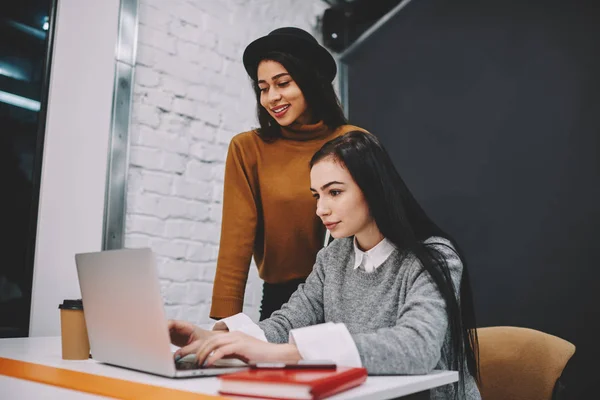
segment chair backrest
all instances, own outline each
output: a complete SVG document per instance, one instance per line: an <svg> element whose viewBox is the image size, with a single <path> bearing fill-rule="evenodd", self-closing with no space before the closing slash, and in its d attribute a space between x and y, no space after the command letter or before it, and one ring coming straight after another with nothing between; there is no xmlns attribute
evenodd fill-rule
<svg viewBox="0 0 600 400"><path fill-rule="evenodd" d="M568 361L575 352L575 346L567 341L555 336L531 329L515 327L489 327L477 329L479 341L480 374L481 378L480 389L483 400L551 400L553 389Z"/></svg>

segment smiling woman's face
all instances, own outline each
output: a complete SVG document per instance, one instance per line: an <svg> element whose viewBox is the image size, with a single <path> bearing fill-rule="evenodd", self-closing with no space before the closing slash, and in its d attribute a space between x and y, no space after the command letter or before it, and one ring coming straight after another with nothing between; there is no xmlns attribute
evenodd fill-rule
<svg viewBox="0 0 600 400"><path fill-rule="evenodd" d="M317 200L317 207L316 212L333 237L337 239L355 235L359 243L362 238L370 238L374 232L378 233L374 219L370 215L369 208L363 193L345 166L329 157L316 163L310 171L311 191Z"/></svg>
<svg viewBox="0 0 600 400"><path fill-rule="evenodd" d="M277 122L281 126L287 126L294 123L305 124L309 124L311 120L310 112L302 91L282 64L271 60L264 60L259 63L257 74L260 93L260 103Z"/></svg>

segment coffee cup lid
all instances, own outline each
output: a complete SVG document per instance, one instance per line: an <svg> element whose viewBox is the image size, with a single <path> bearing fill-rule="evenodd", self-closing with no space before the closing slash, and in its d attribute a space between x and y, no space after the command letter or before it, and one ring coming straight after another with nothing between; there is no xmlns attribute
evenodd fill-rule
<svg viewBox="0 0 600 400"><path fill-rule="evenodd" d="M58 308L60 309L67 310L83 310L83 306L81 298L76 300L64 300L62 304L60 304Z"/></svg>

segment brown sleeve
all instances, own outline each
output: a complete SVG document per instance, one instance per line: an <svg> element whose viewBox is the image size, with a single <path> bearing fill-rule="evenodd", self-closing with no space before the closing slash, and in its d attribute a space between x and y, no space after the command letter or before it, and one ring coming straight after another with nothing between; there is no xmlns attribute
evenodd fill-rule
<svg viewBox="0 0 600 400"><path fill-rule="evenodd" d="M229 146L225 168L223 208L220 243L215 280L213 285L212 302L210 317L216 319L224 318L233 315L242 311L243 302L257 226L257 214L256 195L253 191L252 184L254 180L253 169L255 162L248 154L244 153L240 144L234 138Z"/></svg>

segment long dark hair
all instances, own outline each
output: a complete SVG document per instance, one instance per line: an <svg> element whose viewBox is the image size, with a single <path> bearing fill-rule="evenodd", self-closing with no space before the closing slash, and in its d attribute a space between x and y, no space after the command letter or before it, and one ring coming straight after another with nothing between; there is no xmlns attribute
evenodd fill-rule
<svg viewBox="0 0 600 400"><path fill-rule="evenodd" d="M290 54L282 52L269 52L261 59L275 61L283 65L299 87L302 92L315 121L323 121L331 130L348 123L346 119L332 84L320 74L318 70L306 62ZM276 121L260 103L260 90L256 77L252 77L257 103L257 116L260 127L257 131L264 140L271 141L281 136L281 127Z"/></svg>
<svg viewBox="0 0 600 400"><path fill-rule="evenodd" d="M432 278L445 301L449 324L452 350L455 355L451 368L459 371L461 392L464 393L465 364L472 376L479 381L478 352L478 342L473 299L466 260L453 238L437 226L427 215L413 196L400 176L387 152L374 135L358 131L353 131L328 142L314 155L310 162L311 167L323 159L331 158L344 165L364 194L370 213L382 235L392 242L398 249L406 254L414 254ZM437 250L430 245L425 245L424 241L433 236L446 238L452 245L463 265L459 302L445 257Z"/></svg>

